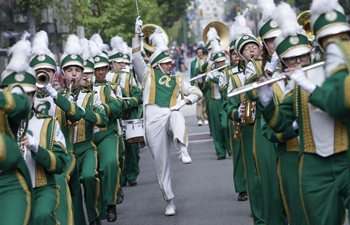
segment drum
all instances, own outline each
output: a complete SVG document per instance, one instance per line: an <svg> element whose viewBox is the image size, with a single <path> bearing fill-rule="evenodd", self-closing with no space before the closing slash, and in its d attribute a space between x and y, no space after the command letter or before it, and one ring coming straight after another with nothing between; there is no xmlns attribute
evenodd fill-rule
<svg viewBox="0 0 350 225"><path fill-rule="evenodd" d="M130 120L123 120L124 134L124 138L127 143L143 143L144 141L144 123L143 119L132 119Z"/></svg>

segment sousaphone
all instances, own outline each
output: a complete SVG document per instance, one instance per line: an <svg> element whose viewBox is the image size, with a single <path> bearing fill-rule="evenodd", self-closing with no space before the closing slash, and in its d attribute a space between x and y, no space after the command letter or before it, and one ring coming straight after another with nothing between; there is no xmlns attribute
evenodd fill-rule
<svg viewBox="0 0 350 225"><path fill-rule="evenodd" d="M213 21L206 25L206 26L203 31L202 35L202 39L205 44L207 44L207 34L210 28L213 27L215 28L220 38L220 44L223 50L224 49L228 49L229 45L229 29L224 23L217 21Z"/></svg>
<svg viewBox="0 0 350 225"><path fill-rule="evenodd" d="M154 24L146 24L142 26L142 31L144 35L143 43L143 47L148 51L152 53L156 50L155 49L152 45L149 39L149 38L154 31L159 27L162 32L162 34L165 40L166 45L168 46L169 42L169 38L168 36L162 27L159 26Z"/></svg>

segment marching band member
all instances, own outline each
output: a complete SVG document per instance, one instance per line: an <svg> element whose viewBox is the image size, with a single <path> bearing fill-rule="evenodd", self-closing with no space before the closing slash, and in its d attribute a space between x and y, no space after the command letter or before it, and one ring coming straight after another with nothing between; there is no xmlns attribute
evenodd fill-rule
<svg viewBox="0 0 350 225"><path fill-rule="evenodd" d="M197 126L207 125L208 123L208 117L206 111L207 111L205 101L202 97L202 99L198 100L196 104ZM204 57L203 48L205 48L201 46L196 49L196 55L195 59L192 60L190 70L190 78L192 78L196 76L196 68L201 68L204 63ZM191 85L199 88L198 79L191 81Z"/></svg>
<svg viewBox="0 0 350 225"><path fill-rule="evenodd" d="M247 196L246 187L246 181L243 162L241 146L241 137L240 124L234 120L228 115L228 122L229 144L231 151L232 158L233 164L233 177L235 192L238 193L238 201L244 201L248 200ZM244 84L244 76L243 71L239 63L239 59L235 49L235 43L234 24L230 28L230 37L231 41L229 49L230 55L230 66L226 72L227 76L226 80L227 80L226 97L232 90L240 87ZM225 109L228 114L228 101L227 96L225 102Z"/></svg>
<svg viewBox="0 0 350 225"><path fill-rule="evenodd" d="M219 71L209 72L206 76L205 81L202 87L202 90L207 90L210 96L207 101L207 106L209 111L208 115L209 119L209 124L210 126L216 152L217 160L225 159L227 153L230 154L227 144L228 135L227 128L227 121L228 120L224 119L224 126L222 126L221 116L223 112L223 107L222 105L223 101L220 92L219 78L226 80L225 68L224 68ZM211 26L207 34L210 45L212 49L211 54L211 59L213 63L212 69L222 67L226 65L226 57L225 53L221 48L220 44L218 40L219 37L215 28Z"/></svg>
<svg viewBox="0 0 350 225"><path fill-rule="evenodd" d="M73 112L77 107L74 103L72 103L63 95L55 91L52 85L54 81L54 76L56 69L56 62L55 57L48 48L48 37L46 31L39 31L34 37L32 45L32 53L33 55L30 62L31 67L36 71L37 75L45 78L36 77L39 79L46 79L45 83L41 84L36 93L34 100L34 108L42 108L41 114L51 116L57 118L60 126L59 126L65 137L65 143L68 153L67 165L62 174L55 174L56 181L60 188L60 197L59 204L56 215L57 220L63 225L68 224L73 224L73 219L72 202L70 190L68 183L75 166L75 158L73 154L72 145L69 140L69 133L67 125L66 113L69 114ZM81 110L79 115L76 114L69 118L74 119L81 118L84 112Z"/></svg>
<svg viewBox="0 0 350 225"><path fill-rule="evenodd" d="M131 62L130 49L124 41L123 46L124 62L125 66L119 76L119 85L122 92L122 96L126 98L131 98L128 101L129 108L125 112L123 118L127 120L132 119L140 119L142 112L142 94L141 90L137 86L136 81L132 73L132 66ZM122 180L125 185L128 181L129 186L133 186L137 185L136 179L139 173L139 144L137 143L129 143L125 140L125 169L123 172Z"/></svg>
<svg viewBox="0 0 350 225"><path fill-rule="evenodd" d="M309 92L315 85L323 82L325 78L320 74L319 70L312 70L308 71L308 79L311 81L307 83L297 79L302 71L297 69L296 63L311 61L309 54L304 54L289 58L294 64L286 71L295 80L297 85L283 100L278 106L275 106L271 100L270 89L266 88L259 100L264 107L263 113L269 124L276 132L280 132L291 126L294 120L297 120L300 146L299 169L299 184L301 192L301 202L306 218L307 224L342 224L345 208L349 208L349 172L348 147L348 131L344 124L341 123L339 119L333 119L326 113L320 109L308 103L309 99ZM306 47L308 42L306 37L298 34L290 32L290 36L281 47L285 47L286 44L299 44ZM327 13L323 14L323 22L328 21L338 17L337 11L332 11L333 16L328 17ZM321 6L333 9L334 4L328 1L326 5Z"/></svg>
<svg viewBox="0 0 350 225"><path fill-rule="evenodd" d="M283 132L277 133L275 132L265 124L262 131L265 137L271 141L277 143L277 165L278 177L280 185L280 191L286 216L288 220L289 224L306 224L305 217L301 205L299 187L298 167L299 145L297 138L296 121ZM269 7L265 8L268 16L264 25L262 25L260 31L266 35L270 34L266 28L270 24L276 23L274 29L278 29L276 25L280 28L278 33L274 39L274 45L266 44L267 52L273 52L273 59L275 55L281 58L281 65L283 69L291 67L296 63L300 65L306 65L310 61L299 61L293 62L293 58L305 54L311 55L311 46L297 43L290 43L285 40L289 40L291 31L299 34L305 37L305 31L301 29L297 22L295 13L291 11L289 7L282 4L278 8L271 11ZM294 82L285 83L285 79L272 84L273 94L273 101L275 105L279 105L282 101L285 95L289 94L290 90L294 88ZM280 75L280 68L271 67L272 62L267 62L271 64L265 66L266 71L273 72L272 78ZM265 7L267 2L261 2Z"/></svg>
<svg viewBox="0 0 350 225"><path fill-rule="evenodd" d="M73 150L76 158L77 168L80 174L79 178L84 187L85 203L90 224L101 224L99 216L98 204L99 202L99 180L97 177L97 150L95 145L93 142L93 129L94 125L102 127L107 125L108 119L100 100L99 96L95 94L86 88L82 88L80 83L83 76L83 71L84 67L81 55L83 51L78 37L74 35L69 35L65 51L61 58L61 64L67 84L69 84L69 89L73 99L79 107L84 110L84 117L72 125L72 136Z"/></svg>
<svg viewBox="0 0 350 225"><path fill-rule="evenodd" d="M99 127L95 126L94 131L94 142L97 146L99 162L99 173L101 180L101 206L101 213L107 207L106 217L108 222L113 222L117 220L116 201L120 175L121 177L119 166L119 143L116 135L117 127L116 119L121 118L123 112L126 108L126 106L122 100L117 98L114 93L109 82L107 82L105 78L108 71L108 56L102 51L101 46L98 46L98 42L92 41L94 37L102 40L98 34L94 34L90 40L90 46L91 56L94 60L94 69L95 81L93 88L95 94L99 96L109 119L107 126L103 127ZM105 217L105 215L101 215L101 219Z"/></svg>
<svg viewBox="0 0 350 225"><path fill-rule="evenodd" d="M238 97L232 97L228 99L228 114L229 118L241 124L241 143L242 155L244 162L248 195L254 224L265 224L264 206L263 193L258 162L256 145L253 146L254 128L256 128L253 108L254 106L252 102L246 98L246 93ZM260 55L259 48L259 43L247 26L246 20L242 15L238 15L235 19L234 28L235 26L235 47L237 54L240 57L239 64L244 72L251 57L253 59L258 59ZM245 72L236 74L239 76L234 76L236 85L244 85L247 79ZM244 107L248 106L252 109L247 109L247 115Z"/></svg>
<svg viewBox="0 0 350 225"><path fill-rule="evenodd" d="M325 69L327 79L324 82L321 86L313 85L306 79L304 74L300 72L299 76L294 75L290 78L294 80L301 85L299 86L310 93L309 102L318 107L329 114L334 117L341 118L344 122L348 121L349 103L350 100L348 92L349 90L348 86L349 82L348 69L348 60L347 55L350 53L348 49L350 37L350 27L348 23L343 9L336 0L329 1L331 2L319 1L313 1L311 8L311 19L313 31L316 35L316 40L325 53L326 62Z"/></svg>
<svg viewBox="0 0 350 225"><path fill-rule="evenodd" d="M32 209L33 195L32 184L29 171L24 160L23 155L19 148L17 134L20 127L20 122L26 119L29 113L31 106L28 96L23 91L34 91L35 77L34 72L29 66L28 59L30 52L30 42L26 40L21 40L14 45L8 52L12 57L6 69L1 73L0 110L1 114L0 119L1 123L0 130L0 142L2 145L0 148L0 215L2 223L11 225L22 224L30 224L30 218ZM14 86L20 84L22 89ZM24 79L26 77L29 79Z"/></svg>
<svg viewBox="0 0 350 225"><path fill-rule="evenodd" d="M194 104L202 95L199 89L184 83L181 77L177 75L173 76L170 75L171 59L169 56L168 49L162 36L161 31L157 29L150 37L151 41L156 48L155 52L151 55L150 60L151 66L147 67L141 55L141 41L139 35L142 25L142 21L137 17L135 27L135 36L133 39L133 62L137 76L144 83L143 96L146 141L149 148L154 159L157 177L163 196L167 203L165 215L170 216L175 215L174 194L172 190L169 160L170 141L172 140L177 148L180 150L180 158L183 163L191 163L192 160L188 153L187 147L188 145L188 138L186 130L185 120L182 113L177 110L186 104ZM177 96L187 96L182 98L181 102L177 103ZM168 132L172 134L172 139L168 136Z"/></svg>

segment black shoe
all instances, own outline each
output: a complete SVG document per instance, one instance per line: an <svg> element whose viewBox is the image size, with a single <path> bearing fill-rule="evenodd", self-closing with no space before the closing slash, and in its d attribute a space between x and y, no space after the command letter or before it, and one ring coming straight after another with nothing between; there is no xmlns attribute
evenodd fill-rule
<svg viewBox="0 0 350 225"><path fill-rule="evenodd" d="M131 186L136 186L137 184L137 182L135 181L128 181L130 187Z"/></svg>
<svg viewBox="0 0 350 225"><path fill-rule="evenodd" d="M110 205L108 206L107 207L107 221L110 222L115 222L117 219L117 213L116 206L114 205Z"/></svg>
<svg viewBox="0 0 350 225"><path fill-rule="evenodd" d="M100 218L97 218L97 219L91 222L90 221L90 225L101 225L101 223Z"/></svg>
<svg viewBox="0 0 350 225"><path fill-rule="evenodd" d="M217 156L217 160L222 160L227 158L224 156Z"/></svg>
<svg viewBox="0 0 350 225"><path fill-rule="evenodd" d="M247 201L248 199L248 197L246 192L240 192L237 199L239 201Z"/></svg>
<svg viewBox="0 0 350 225"><path fill-rule="evenodd" d="M124 196L123 189L121 189L117 194L117 204L121 204L123 202Z"/></svg>

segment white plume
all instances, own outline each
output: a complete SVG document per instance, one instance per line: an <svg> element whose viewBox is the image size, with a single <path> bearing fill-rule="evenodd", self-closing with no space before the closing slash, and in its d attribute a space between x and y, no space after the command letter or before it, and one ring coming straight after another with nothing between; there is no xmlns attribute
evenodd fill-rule
<svg viewBox="0 0 350 225"><path fill-rule="evenodd" d="M150 35L149 39L152 44L152 46L156 48L157 51L164 51L168 50L168 46L167 48L164 37L162 34L162 30L160 28L156 28L152 35Z"/></svg>
<svg viewBox="0 0 350 225"><path fill-rule="evenodd" d="M68 54L72 54L81 55L83 52L83 50L80 44L80 40L78 36L73 34L72 34L68 36L67 42L65 48L65 53Z"/></svg>
<svg viewBox="0 0 350 225"><path fill-rule="evenodd" d="M101 34L96 33L95 34L91 36L90 40L95 42L102 51L104 48L104 44L102 39L100 35Z"/></svg>
<svg viewBox="0 0 350 225"><path fill-rule="evenodd" d="M26 41L27 36L23 35L21 40L19 41L8 50L8 56L12 56L10 61L6 69L7 71L16 72L32 71L32 70L29 66L29 59L31 55L31 44L27 39Z"/></svg>
<svg viewBox="0 0 350 225"><path fill-rule="evenodd" d="M80 43L83 49L83 51L82 56L83 60L87 60L87 59L91 58L90 49L90 44L88 39L84 38L82 38L81 40L80 38Z"/></svg>
<svg viewBox="0 0 350 225"><path fill-rule="evenodd" d="M274 13L276 9L276 4L275 6L274 0L258 0L258 5L262 13L262 21L266 22L272 18Z"/></svg>
<svg viewBox="0 0 350 225"><path fill-rule="evenodd" d="M94 40L93 42L90 38L89 44L90 54L93 59L94 57L102 54L102 50L98 44L98 42L97 44Z"/></svg>
<svg viewBox="0 0 350 225"><path fill-rule="evenodd" d="M123 48L123 42L124 42L122 38L123 37L117 36L116 36L112 38L110 42L111 47L113 52L117 53L118 52L122 52Z"/></svg>
<svg viewBox="0 0 350 225"><path fill-rule="evenodd" d="M41 55L45 54L56 60L54 55L52 53L48 47L49 45L49 41L47 33L44 31L40 31L36 33L32 43L32 54L35 55Z"/></svg>
<svg viewBox="0 0 350 225"><path fill-rule="evenodd" d="M340 4L339 5L338 0L313 0L311 6L311 11L312 15L320 15L327 12L334 10L336 10L342 13L344 13L344 11Z"/></svg>
<svg viewBox="0 0 350 225"><path fill-rule="evenodd" d="M223 51L220 44L218 39L215 39L210 42L210 47L211 45L212 51L211 49L212 54L215 54L219 52Z"/></svg>
<svg viewBox="0 0 350 225"><path fill-rule="evenodd" d="M207 42L210 42L216 39L219 39L220 41L220 38L218 34L216 29L214 27L210 27L208 32L207 33Z"/></svg>
<svg viewBox="0 0 350 225"><path fill-rule="evenodd" d="M291 8L289 4L283 2L278 5L278 6L274 15L274 19L282 30L282 35L286 37L289 36L294 36L298 34L304 34L305 32L302 27L302 26L298 24L296 15L292 8Z"/></svg>
<svg viewBox="0 0 350 225"><path fill-rule="evenodd" d="M235 40L237 39L244 34L249 35L253 35L252 32L248 26L245 17L243 15L240 15L236 16L234 24L233 23L234 29L234 36L233 40Z"/></svg>
<svg viewBox="0 0 350 225"><path fill-rule="evenodd" d="M230 35L230 41L234 41L236 35L235 34L235 27L233 23L232 23L229 29Z"/></svg>
<svg viewBox="0 0 350 225"><path fill-rule="evenodd" d="M123 54L128 54L129 48L126 42L123 42L122 46L123 48L123 52L122 50Z"/></svg>

